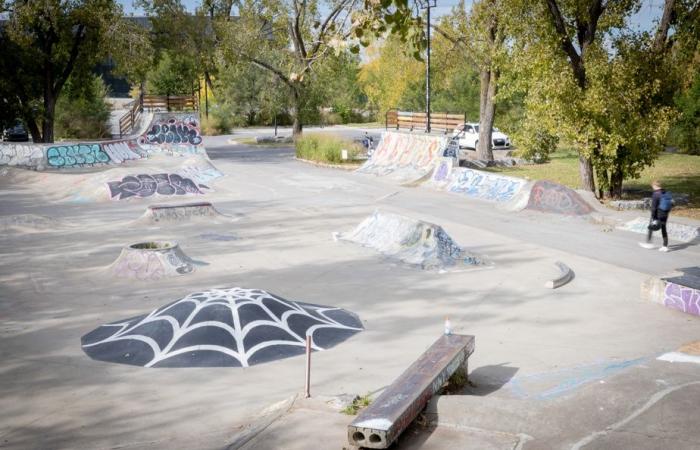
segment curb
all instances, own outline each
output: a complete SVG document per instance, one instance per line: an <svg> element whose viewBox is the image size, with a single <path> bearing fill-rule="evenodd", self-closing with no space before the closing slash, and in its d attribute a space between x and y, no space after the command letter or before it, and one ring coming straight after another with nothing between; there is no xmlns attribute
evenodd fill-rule
<svg viewBox="0 0 700 450"><path fill-rule="evenodd" d="M550 289L554 289L562 286L568 283L574 278L574 274L572 270L565 264L559 261L555 262L555 264L560 270L560 277L550 280L545 283L545 287Z"/></svg>
<svg viewBox="0 0 700 450"><path fill-rule="evenodd" d="M363 165L361 164L351 164L343 165L324 163L295 157L294 159L301 162L313 165L320 167L324 167L328 168L339 169L349 171L353 171L357 169Z"/></svg>

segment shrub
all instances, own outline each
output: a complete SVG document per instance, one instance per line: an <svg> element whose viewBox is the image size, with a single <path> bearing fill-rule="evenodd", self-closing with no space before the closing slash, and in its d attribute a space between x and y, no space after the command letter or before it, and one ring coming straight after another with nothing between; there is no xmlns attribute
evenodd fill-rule
<svg viewBox="0 0 700 450"><path fill-rule="evenodd" d="M304 134L296 140L296 156L301 159L337 164L352 161L365 151L364 147L358 143L352 142L337 136L319 133L317 134ZM348 150L348 161L342 160L341 150Z"/></svg>
<svg viewBox="0 0 700 450"><path fill-rule="evenodd" d="M56 105L55 128L55 136L60 139L97 139L111 137L109 122L110 116L110 107L105 101L108 91L102 78L97 75L91 75L85 80L69 79Z"/></svg>

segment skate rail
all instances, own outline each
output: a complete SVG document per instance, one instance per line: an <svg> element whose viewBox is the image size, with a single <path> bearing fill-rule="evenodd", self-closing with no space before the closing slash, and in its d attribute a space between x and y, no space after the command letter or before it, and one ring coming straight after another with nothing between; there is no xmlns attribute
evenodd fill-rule
<svg viewBox="0 0 700 450"><path fill-rule="evenodd" d="M360 413L348 428L348 439L351 445L367 448L381 449L389 447L418 415L433 396L455 372L462 371L466 377L468 357L474 352L475 339L473 335L442 335L368 407Z"/></svg>

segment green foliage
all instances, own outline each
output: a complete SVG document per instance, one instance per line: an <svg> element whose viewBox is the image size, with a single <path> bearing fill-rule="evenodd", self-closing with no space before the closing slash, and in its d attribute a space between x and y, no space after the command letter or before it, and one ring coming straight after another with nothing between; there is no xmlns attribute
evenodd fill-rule
<svg viewBox="0 0 700 450"><path fill-rule="evenodd" d="M198 74L197 68L192 60L185 55L182 55L175 52L163 51L156 58L158 64L146 74L146 90L149 94L160 95L170 95L189 94L193 92L197 86Z"/></svg>
<svg viewBox="0 0 700 450"><path fill-rule="evenodd" d="M58 100L56 108L55 133L58 139L101 139L110 137L109 121L110 117L110 107L105 101L108 91L101 77L96 75L90 75L81 79L73 76L69 79Z"/></svg>
<svg viewBox="0 0 700 450"><path fill-rule="evenodd" d="M348 415L357 415L359 411L365 408L370 405L372 401L371 397L371 393L368 393L363 396L356 396L351 403L341 410L341 413Z"/></svg>
<svg viewBox="0 0 700 450"><path fill-rule="evenodd" d="M696 155L700 154L700 72L697 72L692 84L687 90L676 97L675 103L680 113L680 117L673 128L671 133L672 141L678 145L683 152Z"/></svg>
<svg viewBox="0 0 700 450"><path fill-rule="evenodd" d="M357 143L349 141L340 137L324 133L314 133L312 134L306 134L298 138L295 143L296 147L296 156L301 159L327 163L339 164L353 161L359 155L365 152L364 147ZM343 160L341 156L341 150L348 150L348 160Z"/></svg>

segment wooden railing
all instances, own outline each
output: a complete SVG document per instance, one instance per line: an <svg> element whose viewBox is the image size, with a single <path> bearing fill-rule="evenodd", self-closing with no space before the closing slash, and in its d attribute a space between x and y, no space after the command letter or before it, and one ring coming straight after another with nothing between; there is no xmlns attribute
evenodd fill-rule
<svg viewBox="0 0 700 450"><path fill-rule="evenodd" d="M387 111L385 118L385 128L388 129L392 128L396 129L421 130L427 130L427 116L425 112L420 112L400 111L394 109ZM440 131L446 134L466 122L466 114L453 114L437 112L431 112L430 119L430 127L431 131Z"/></svg>
<svg viewBox="0 0 700 450"><path fill-rule="evenodd" d="M185 111L194 111L198 110L198 106L197 97L193 95L182 95L172 96L168 95L162 96L141 94L140 97L132 102L129 111L119 119L120 137L133 132L135 126L138 122L143 111L146 110Z"/></svg>
<svg viewBox="0 0 700 450"><path fill-rule="evenodd" d="M153 110L162 109L160 110L175 111L198 110L198 105L196 96L192 95L182 95L172 96L168 95L164 96L150 95L143 95L143 105L144 109Z"/></svg>

